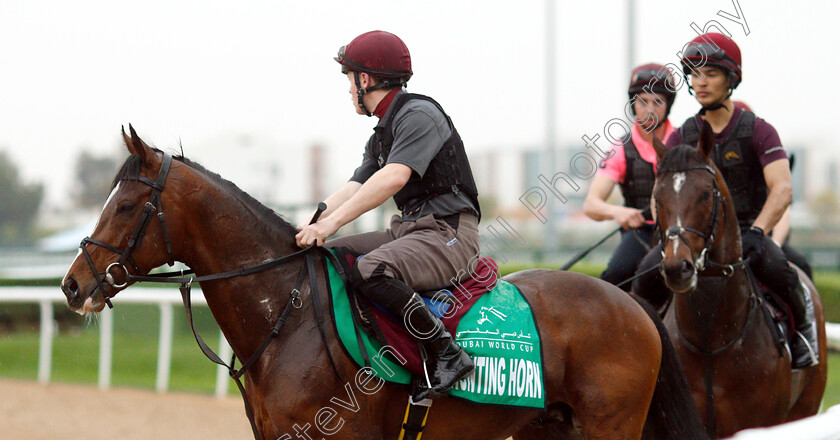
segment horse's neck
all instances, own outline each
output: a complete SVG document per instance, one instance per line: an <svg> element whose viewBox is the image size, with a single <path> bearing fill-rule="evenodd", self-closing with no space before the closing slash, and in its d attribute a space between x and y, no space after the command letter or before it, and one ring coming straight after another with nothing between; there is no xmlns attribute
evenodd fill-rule
<svg viewBox="0 0 840 440"><path fill-rule="evenodd" d="M223 189L212 185L195 195L190 206L191 217L197 219L183 242L185 247L178 258L195 271L196 275L201 276L245 268L295 252L294 239L290 234L278 225L267 224L266 219L240 200ZM239 358L249 356L268 333L285 306L303 263L302 257L260 273L202 283L202 289L212 313Z"/></svg>
<svg viewBox="0 0 840 440"><path fill-rule="evenodd" d="M257 264L267 260L292 253L297 250L292 237L277 224L273 225L245 203L223 189L211 185L192 201L190 215L197 220L187 232L187 245L183 252L183 262L190 266L196 273L217 273L236 269Z"/></svg>
<svg viewBox="0 0 840 440"><path fill-rule="evenodd" d="M699 277L697 290L685 295L677 295L675 302L676 317L682 333L689 337L701 348L714 348L719 347L737 337L750 312L751 305L751 284L744 269L737 269L730 277ZM725 202L722 228L714 246L710 249L709 260L719 264L727 265L739 263L741 256L739 249L740 231L731 201Z"/></svg>
<svg viewBox="0 0 840 440"><path fill-rule="evenodd" d="M702 348L714 348L722 345L736 337L749 312L750 303L749 299L750 291L749 282L743 270L737 270L731 277L701 277L698 282L698 287L691 293L676 296L675 301L676 318L682 333L691 338L691 342Z"/></svg>

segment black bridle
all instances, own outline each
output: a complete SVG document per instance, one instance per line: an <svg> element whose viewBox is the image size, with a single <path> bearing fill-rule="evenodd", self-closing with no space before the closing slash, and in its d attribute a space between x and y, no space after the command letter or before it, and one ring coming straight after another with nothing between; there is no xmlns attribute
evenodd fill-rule
<svg viewBox="0 0 840 440"><path fill-rule="evenodd" d="M130 274L126 266L127 262L138 274L140 270L131 255L141 244L148 226L156 211L161 225L165 245L169 258L168 264L171 266L175 263L167 230L161 200L161 194L164 189L166 180L171 166L172 158L171 154L164 152L161 168L155 181L142 176L122 179L138 181L151 187L152 191L149 200L145 203L142 215L127 243L125 249L121 250L116 247L90 237L85 237L80 244L80 251L84 256L97 282L97 289L101 289L105 301L109 308L113 308L110 298L103 287L106 283L117 289L125 287L129 284ZM120 255L119 261L108 264L103 275L98 272L87 249L88 243L98 246ZM122 269L125 281L118 285L110 270L115 267Z"/></svg>
<svg viewBox="0 0 840 440"><path fill-rule="evenodd" d="M719 269L722 275L728 277L732 275L737 267L743 268L745 263L742 259L733 264L720 264L711 260L708 253L715 244L717 233L720 208L724 202L716 180L716 171L708 164L702 164L676 169L670 169L660 170L660 176L671 173L699 170L709 172L713 178L713 207L707 233L694 228L682 226L672 226L665 230L660 229L662 236L663 252L666 241L680 239L688 248L695 267L698 273L708 272L704 275L711 275L709 269ZM705 243L703 248L696 258L688 241L684 235L685 231L692 233L703 239ZM725 210L722 214L725 218Z"/></svg>

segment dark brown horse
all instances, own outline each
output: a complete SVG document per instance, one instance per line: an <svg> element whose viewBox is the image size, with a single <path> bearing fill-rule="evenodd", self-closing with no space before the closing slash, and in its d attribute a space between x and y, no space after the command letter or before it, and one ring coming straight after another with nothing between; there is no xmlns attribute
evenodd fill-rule
<svg viewBox="0 0 840 440"><path fill-rule="evenodd" d="M818 413L826 381L826 346L823 309L819 296L812 282L799 270L800 280L813 294L819 333L819 352L821 363L815 367L791 371L790 354L776 348L760 303L755 295L741 258L740 231L729 191L720 173L708 156L715 147L712 128L705 123L697 147L684 145L668 150L657 138L653 144L659 157L660 168L653 194L659 226L664 233L660 269L668 286L675 294L665 321L699 409L709 429L724 437L746 428L779 424Z"/></svg>
<svg viewBox="0 0 840 440"><path fill-rule="evenodd" d="M534 270L514 274L506 278L521 289L533 307L543 342L544 384L548 411L483 406L451 398L436 399L430 413L424 439L504 439L539 418L551 422L556 414L574 415L584 439L639 439L644 429L654 438L693 438L702 428L669 344L659 342L665 327L657 327L644 309L619 289L591 277L558 271ZM126 287L126 274L141 275L170 260L183 261L200 277L245 268L301 251L295 245L296 228L225 180L182 157L173 157L147 146L131 128L131 136L122 135L131 154L116 177L114 187L91 238L86 239L62 284L70 308L80 313L101 311L108 299ZM330 306L324 295L315 303L309 283L304 283L297 304L292 296L301 272L315 279L319 292L327 289L321 264L308 271L300 257L265 271L201 283L208 306L240 360L252 355L282 316L285 323L245 375L245 398L253 409L258 437L269 440L298 438L321 437L321 433L337 439L374 439L397 438L409 392L407 386L367 382L343 351L331 326L330 313L325 313L328 326L326 343L321 341L315 313ZM659 369L664 345L666 362ZM683 383L683 402L676 391ZM567 433L557 433L555 438L566 438Z"/></svg>

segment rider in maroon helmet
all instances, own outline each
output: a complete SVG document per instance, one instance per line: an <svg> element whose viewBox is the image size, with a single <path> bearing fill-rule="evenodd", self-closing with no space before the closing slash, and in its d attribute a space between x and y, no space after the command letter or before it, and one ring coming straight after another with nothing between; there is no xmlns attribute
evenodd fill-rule
<svg viewBox="0 0 840 440"><path fill-rule="evenodd" d="M654 134L661 139L666 139L674 129L667 117L676 96L673 78L666 67L652 63L638 66L632 71L628 91L630 107L636 120L620 148L614 148L613 154L602 161L589 190L583 206L584 214L597 221L616 220L623 229L620 243L600 278L617 285L631 278L635 272L639 262L648 251L653 237L654 225L649 212L651 193L654 186L657 157L651 142ZM620 186L624 201L623 206L609 204L607 200L616 184ZM631 286L629 282L619 286L628 291Z"/></svg>
<svg viewBox="0 0 840 440"><path fill-rule="evenodd" d="M451 120L436 101L426 96L406 93L403 89L413 73L409 51L401 39L389 32L373 31L361 35L339 50L336 60L349 81L354 108L358 114L376 115L379 121L366 145L362 162L345 185L326 199L327 209L316 224L302 227L296 239L302 248L316 242L320 245L341 227L392 197L403 215L393 217L389 230L348 236L332 240L326 245L336 248L348 248L364 256L357 260L352 278L355 289L401 320L428 355L426 385L414 396L415 400L437 397L474 369L473 362L415 292L447 288L460 270L468 270L469 259L479 254L478 220L480 213L476 187L463 144Z"/></svg>
<svg viewBox="0 0 840 440"><path fill-rule="evenodd" d="M696 145L704 119L710 124L715 134L715 148L710 157L722 174L731 193L738 221L741 227L742 258L749 259L751 269L763 283L784 297L791 308L797 331L792 344L792 364L795 369L818 365L817 331L811 297L799 280L797 273L789 264L784 252L764 233L773 229L789 205L792 197L789 162L777 132L771 125L751 112L733 105L730 97L742 80L741 53L736 43L722 34L708 33L691 40L683 55L682 62L685 75L690 81L689 89L702 107L698 114L690 118L667 139L666 146L672 147L682 144ZM640 293L661 287L663 280L656 270L652 275L641 278L633 290ZM660 249L654 249L640 265L640 272L661 261Z"/></svg>

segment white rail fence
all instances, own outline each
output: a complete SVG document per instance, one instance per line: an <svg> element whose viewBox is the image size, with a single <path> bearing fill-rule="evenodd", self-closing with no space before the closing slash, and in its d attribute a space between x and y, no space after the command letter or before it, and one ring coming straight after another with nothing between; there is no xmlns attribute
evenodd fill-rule
<svg viewBox="0 0 840 440"><path fill-rule="evenodd" d="M38 382L49 383L52 365L52 343L56 333L53 314L53 303L65 303L65 299L57 287L2 287L0 291L0 303L38 303L40 307L40 332L38 374ZM180 295L172 291L152 288L133 287L130 295L124 295L111 299L116 304L156 304L161 308L156 380L156 391L162 393L168 390L171 362L173 327L173 305L181 305ZM821 440L840 439L840 405L836 405L823 413L807 419L771 428L749 430L739 433L733 438L739 440L771 440L780 439ZM98 383L101 389L109 389L111 382L113 331L113 313L107 308L102 311L100 326ZM215 395L219 397L226 396L230 379L226 369L220 365L217 369ZM834 350L840 350L840 324L826 323L826 329L829 347ZM218 353L224 359L231 357L231 350L225 338L220 332ZM194 289L193 305L206 306L206 302L200 289Z"/></svg>
<svg viewBox="0 0 840 440"><path fill-rule="evenodd" d="M840 439L840 405L835 405L820 414L800 420L769 428L759 428L746 430L738 432L731 440L834 440Z"/></svg>
<svg viewBox="0 0 840 440"><path fill-rule="evenodd" d="M130 293L113 298L112 302L116 305L123 304L157 304L160 309L159 339L155 390L162 393L168 390L170 373L173 335L173 305L182 305L181 295L171 290L139 287L133 287ZM38 373L38 382L49 383L51 375L53 338L56 334L53 312L53 303L65 303L66 299L57 287L1 287L0 292L0 303L36 303L40 305L40 323ZM106 307L101 314L100 325L98 374L98 384L101 389L108 389L111 383L113 336L114 328L112 311ZM217 368L215 394L219 398L226 395L230 379L228 372L223 366ZM218 353L222 359L229 359L233 352L220 331ZM194 288L192 302L196 306L206 306L206 302L200 288Z"/></svg>

